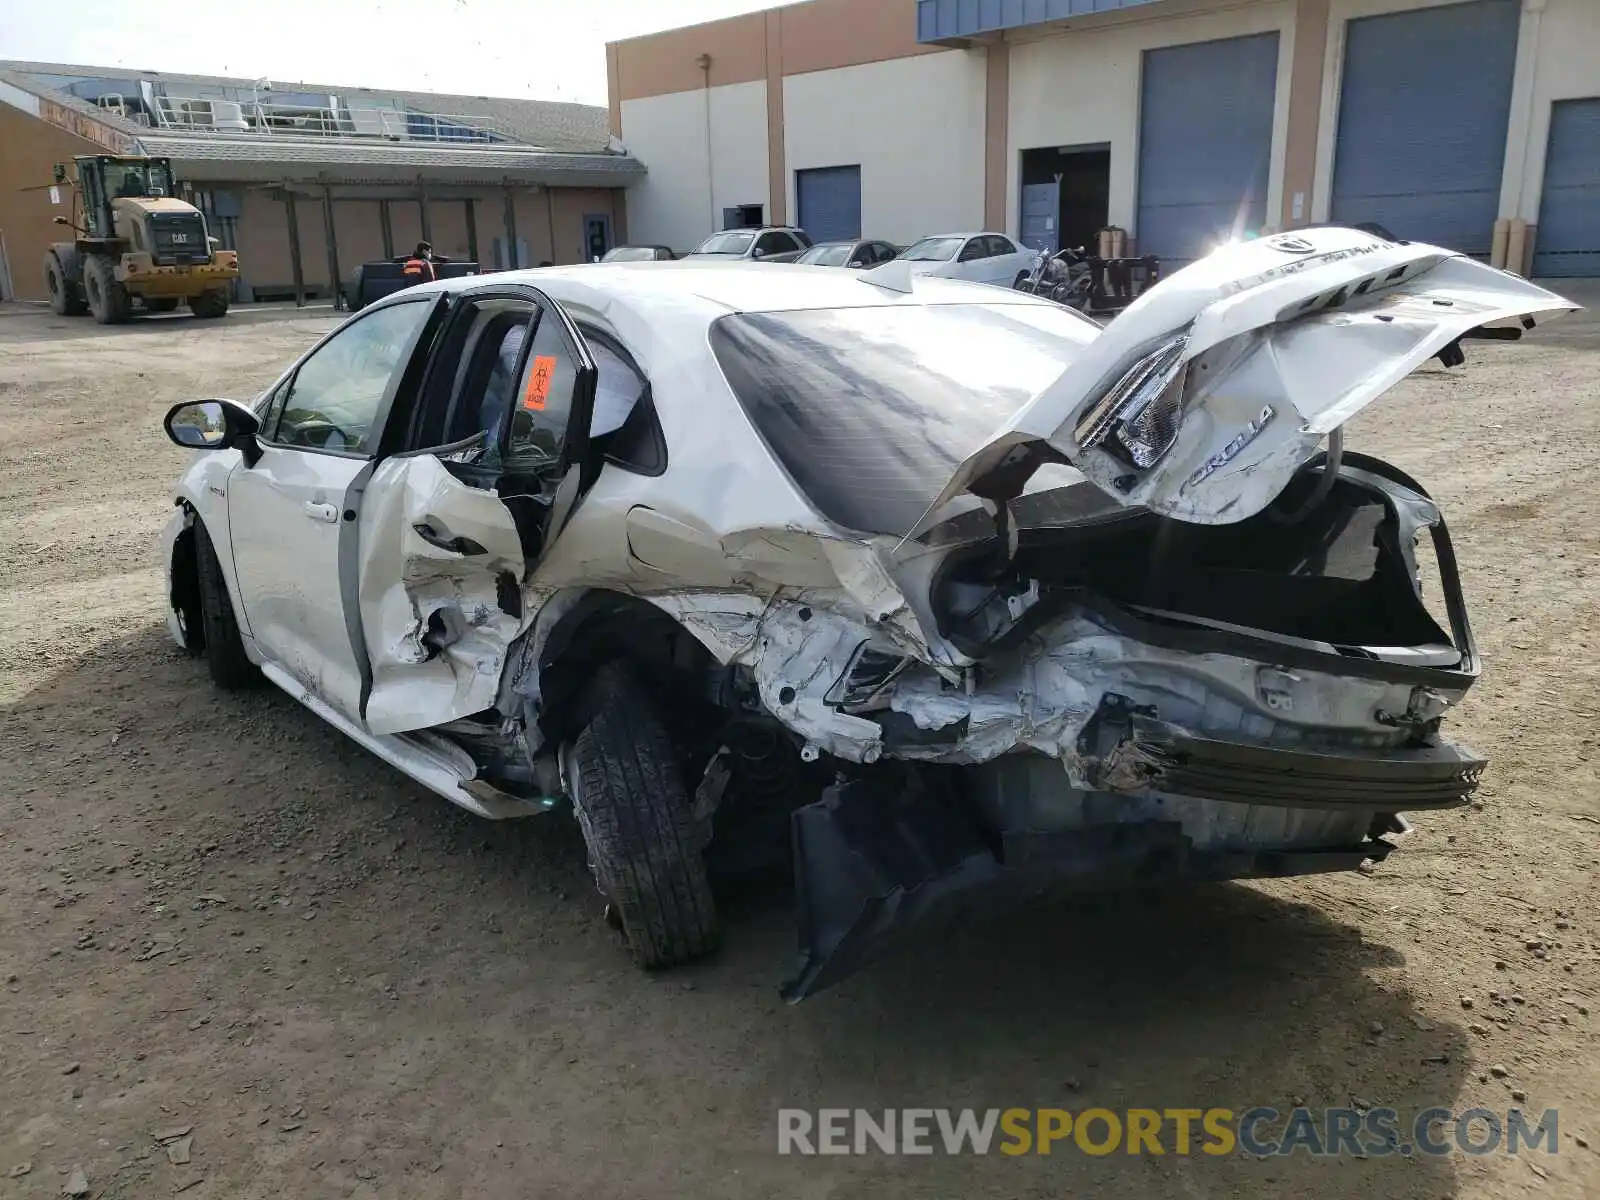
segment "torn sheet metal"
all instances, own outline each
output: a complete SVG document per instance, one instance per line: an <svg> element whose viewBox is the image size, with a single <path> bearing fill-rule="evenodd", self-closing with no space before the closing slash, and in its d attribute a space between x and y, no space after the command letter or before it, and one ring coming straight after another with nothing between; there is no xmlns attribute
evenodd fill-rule
<svg viewBox="0 0 1600 1200"><path fill-rule="evenodd" d="M532 618L523 591L524 558L521 540L509 510L494 493L459 483L438 459L425 455L385 459L368 483L361 511L359 590L363 634L371 667L371 686L365 710L366 725L375 733L391 733L443 724L494 705L510 647Z"/></svg>

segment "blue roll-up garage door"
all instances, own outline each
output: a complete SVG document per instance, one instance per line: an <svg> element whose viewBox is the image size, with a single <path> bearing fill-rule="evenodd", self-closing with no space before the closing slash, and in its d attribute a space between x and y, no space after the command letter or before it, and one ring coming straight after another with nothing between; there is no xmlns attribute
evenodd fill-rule
<svg viewBox="0 0 1600 1200"><path fill-rule="evenodd" d="M1208 242L1238 231L1258 231L1265 222L1278 58L1278 34L1268 34L1150 50L1143 55L1138 172L1137 246L1140 254L1153 254L1174 265L1202 256Z"/></svg>
<svg viewBox="0 0 1600 1200"><path fill-rule="evenodd" d="M1535 276L1600 276L1600 98L1560 101L1553 105L1533 268Z"/></svg>
<svg viewBox="0 0 1600 1200"><path fill-rule="evenodd" d="M813 240L817 242L861 237L860 165L845 166L802 170L796 171L796 191L799 222Z"/></svg>
<svg viewBox="0 0 1600 1200"><path fill-rule="evenodd" d="M1353 20L1347 27L1330 215L1338 223L1377 222L1401 237L1435 243L1477 255L1488 255L1498 211L1520 17L1520 0L1473 0L1461 3Z"/></svg>

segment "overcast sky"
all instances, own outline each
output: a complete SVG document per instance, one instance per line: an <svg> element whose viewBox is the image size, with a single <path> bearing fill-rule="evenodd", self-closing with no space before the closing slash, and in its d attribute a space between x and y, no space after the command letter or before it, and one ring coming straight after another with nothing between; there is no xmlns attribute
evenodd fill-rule
<svg viewBox="0 0 1600 1200"><path fill-rule="evenodd" d="M276 84L303 80L329 84L607 103L605 42L773 6L778 0L246 0L242 3L150 4L132 0L0 0L0 58L104 65L269 79Z"/></svg>

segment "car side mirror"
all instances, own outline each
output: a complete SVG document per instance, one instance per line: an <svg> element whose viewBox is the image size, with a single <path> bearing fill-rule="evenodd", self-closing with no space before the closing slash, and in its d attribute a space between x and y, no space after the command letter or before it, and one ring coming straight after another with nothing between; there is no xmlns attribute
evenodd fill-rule
<svg viewBox="0 0 1600 1200"><path fill-rule="evenodd" d="M65 164L57 162L53 167L53 182L57 184L65 183L67 177L67 169Z"/></svg>
<svg viewBox="0 0 1600 1200"><path fill-rule="evenodd" d="M203 450L239 448L250 466L260 458L260 450L254 439L260 424L254 412L245 405L233 400L213 399L181 402L169 409L162 426L174 444L187 448Z"/></svg>
<svg viewBox="0 0 1600 1200"><path fill-rule="evenodd" d="M759 248L755 248L752 252L752 259L760 259L765 257L766 253L765 251Z"/></svg>

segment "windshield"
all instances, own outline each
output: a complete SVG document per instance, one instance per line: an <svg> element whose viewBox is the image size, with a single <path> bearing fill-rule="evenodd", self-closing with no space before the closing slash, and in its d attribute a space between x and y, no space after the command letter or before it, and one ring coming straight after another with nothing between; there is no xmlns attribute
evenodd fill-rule
<svg viewBox="0 0 1600 1200"><path fill-rule="evenodd" d="M801 254L796 261L802 264L832 266L843 266L849 261L853 244L826 244L813 247Z"/></svg>
<svg viewBox="0 0 1600 1200"><path fill-rule="evenodd" d="M129 197L161 197L171 195L171 185L168 171L164 163L151 163L143 161L120 161L106 158L103 169L106 193L110 198Z"/></svg>
<svg viewBox="0 0 1600 1200"><path fill-rule="evenodd" d="M1063 307L1040 304L904 305L728 315L712 325L710 345L735 395L779 463L821 514L839 525L864 532L900 535L912 529L964 459L983 446L1004 422L1055 379L1099 331L1093 323Z"/></svg>
<svg viewBox="0 0 1600 1200"><path fill-rule="evenodd" d="M959 251L966 239L961 237L934 237L920 240L899 255L900 259L914 261L946 261L953 258Z"/></svg>
<svg viewBox="0 0 1600 1200"><path fill-rule="evenodd" d="M606 263L617 262L652 261L656 259L657 252L654 247L631 246L629 247L618 247L609 251L602 257L601 261Z"/></svg>
<svg viewBox="0 0 1600 1200"><path fill-rule="evenodd" d="M740 256L744 255L754 240L756 234L746 231L717 233L706 240L693 253L698 254Z"/></svg>

